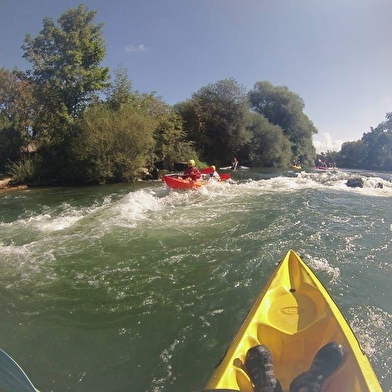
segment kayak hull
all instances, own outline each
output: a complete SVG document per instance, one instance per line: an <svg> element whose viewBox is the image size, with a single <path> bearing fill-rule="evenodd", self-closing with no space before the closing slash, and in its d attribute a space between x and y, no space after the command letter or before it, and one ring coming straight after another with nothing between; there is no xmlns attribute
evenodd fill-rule
<svg viewBox="0 0 392 392"><path fill-rule="evenodd" d="M163 176L162 179L166 184L169 187L173 189L195 189L199 188L207 183L207 181L200 180L194 181L189 178L184 179L180 177L168 176Z"/></svg>
<svg viewBox="0 0 392 392"><path fill-rule="evenodd" d="M184 179L180 177L171 176L167 175L162 177L162 179L170 189L182 189L186 190L191 189L197 189L203 186L215 184L230 180L230 175L228 174L222 173L219 179L215 179L205 180L201 179L196 181L194 181L189 178Z"/></svg>
<svg viewBox="0 0 392 392"><path fill-rule="evenodd" d="M328 171L331 170L338 170L338 167L332 167L320 166L316 166L315 169L318 170Z"/></svg>
<svg viewBox="0 0 392 392"><path fill-rule="evenodd" d="M344 347L345 353L343 360L339 367L324 383L322 391L359 392L383 392L367 357L363 352L352 330L330 295L312 271L294 251L290 250L275 271L255 302L247 317L234 338L221 362L213 373L204 389L226 389L245 392L253 392L252 385L245 370L244 361L248 349L259 344L267 345L272 354L276 378L280 381L283 391L289 391L290 382L301 373L309 369L315 355L320 348L329 342L336 341Z"/></svg>

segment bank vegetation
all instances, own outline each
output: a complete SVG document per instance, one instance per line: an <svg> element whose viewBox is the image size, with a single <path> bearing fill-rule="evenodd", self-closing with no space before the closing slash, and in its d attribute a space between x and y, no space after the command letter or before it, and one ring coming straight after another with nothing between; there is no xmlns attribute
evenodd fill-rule
<svg viewBox="0 0 392 392"><path fill-rule="evenodd" d="M228 165L234 156L247 166L288 168L294 159L304 166L313 166L317 159L312 139L317 130L313 123L304 112L305 104L302 98L285 86L275 86L266 80L257 81L249 92L233 78L224 79L200 88L189 99L171 106L153 93L143 93L133 90L127 70L120 66L113 70L101 65L106 55L106 49L102 34L102 24L94 23L96 12L81 5L63 13L56 22L49 18L43 19L43 28L35 38L26 33L22 47L23 57L30 65L28 71L0 69L0 173L8 173L17 182L30 185L96 184L134 181L139 179L156 177L158 169L172 170L174 163L195 159L199 165ZM340 155L331 157L342 165L372 165L379 168L392 166L391 113L387 121L366 135L362 141L344 144Z"/></svg>

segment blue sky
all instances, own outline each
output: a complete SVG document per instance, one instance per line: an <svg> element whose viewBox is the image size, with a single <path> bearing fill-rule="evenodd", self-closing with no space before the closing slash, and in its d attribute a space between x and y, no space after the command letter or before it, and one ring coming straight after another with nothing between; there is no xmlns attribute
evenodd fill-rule
<svg viewBox="0 0 392 392"><path fill-rule="evenodd" d="M133 89L143 92L154 92L170 105L189 98L192 94L208 84L231 77L250 90L256 81L267 80L278 86L284 85L302 97L305 102L305 112L317 127L318 133L314 138L316 147L322 151L339 149L342 142L362 139L362 135L385 120L385 114L392 111L392 0L129 0L87 0L83 2L89 9L97 11L96 23L103 22L107 54L103 64L113 70L120 65L128 70ZM82 2L71 0L0 0L0 67L28 69L29 65L22 57L23 53L21 47L26 33L36 36L42 28L43 17L49 17L56 21L68 8L75 8Z"/></svg>

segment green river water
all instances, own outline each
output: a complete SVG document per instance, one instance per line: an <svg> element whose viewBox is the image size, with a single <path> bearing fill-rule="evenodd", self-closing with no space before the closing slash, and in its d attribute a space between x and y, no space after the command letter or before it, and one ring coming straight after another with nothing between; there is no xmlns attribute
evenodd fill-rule
<svg viewBox="0 0 392 392"><path fill-rule="evenodd" d="M231 173L235 181L188 192L171 191L161 182L114 185L97 187L33 189L0 193L0 347L20 364L40 391L109 392L190 392L202 389L267 279L289 249L294 249L315 272L330 292L347 318L369 358L385 391L390 391L392 383L392 298L391 294L392 274L392 174L365 172L267 172L251 170ZM357 175L365 179L364 188L347 188L346 180Z"/></svg>

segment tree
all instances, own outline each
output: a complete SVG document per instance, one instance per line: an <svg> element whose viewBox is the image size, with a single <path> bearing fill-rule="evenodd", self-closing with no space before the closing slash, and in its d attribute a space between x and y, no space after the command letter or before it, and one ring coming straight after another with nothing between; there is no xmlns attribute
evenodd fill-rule
<svg viewBox="0 0 392 392"><path fill-rule="evenodd" d="M214 84L210 84L202 88L197 92L193 94L191 99L183 103L177 104L177 110L184 120L184 128L187 134L189 140L194 141L196 149L200 154L202 159L208 162L225 163L238 153L245 144L250 143L251 135L247 128L249 120L249 106L246 89L237 83L234 79L230 79L220 80Z"/></svg>
<svg viewBox="0 0 392 392"><path fill-rule="evenodd" d="M121 106L129 104L135 101L135 95L132 91L132 84L128 76L128 72L126 68L120 66L114 70L115 79L113 83L107 88L106 92L107 98L106 102L114 109L118 109L122 107Z"/></svg>
<svg viewBox="0 0 392 392"><path fill-rule="evenodd" d="M252 110L264 115L270 123L281 127L284 133L291 142L292 156L296 159L300 157L302 162L306 161L308 163L314 161L315 155L315 149L312 142L313 134L317 134L317 129L308 117L303 112L305 105L303 100L299 95L292 92L285 86L273 86L269 81L260 81L255 83L254 88L249 93L249 97Z"/></svg>
<svg viewBox="0 0 392 392"><path fill-rule="evenodd" d="M388 112L386 115L386 118L385 125L388 131L392 131L392 112Z"/></svg>
<svg viewBox="0 0 392 392"><path fill-rule="evenodd" d="M24 77L23 73L16 69L9 71L4 68L0 68L0 167L3 167L10 160L14 161L20 158L21 146L27 146L34 135L31 133L35 113L34 109L33 88L31 82Z"/></svg>
<svg viewBox="0 0 392 392"><path fill-rule="evenodd" d="M98 104L89 108L75 124L76 131L73 136L70 151L70 157L72 164L69 171L71 176L68 181L83 183L104 183L109 182L132 181L139 177L141 167L149 166L155 143L153 137L154 130L157 124L157 120L143 112L129 105L114 110L107 105Z"/></svg>
<svg viewBox="0 0 392 392"><path fill-rule="evenodd" d="M363 134L362 141L366 148L366 154L362 162L366 168L374 170L391 170L392 168L391 161L392 163L392 130L390 126L389 119L387 113L387 121L381 123L375 128L371 128L371 132Z"/></svg>
<svg viewBox="0 0 392 392"><path fill-rule="evenodd" d="M43 28L37 37L33 38L27 33L22 48L25 52L23 57L32 64L32 69L26 72L36 87L35 94L41 105L39 113L40 117L36 125L41 131L45 130L51 132L58 125L70 124L85 109L86 105L95 99L98 92L103 90L107 83L109 76L109 68L98 66L105 56L106 50L102 34L102 24L94 25L93 21L96 15L96 11L90 11L82 4L76 9L68 9L58 20L57 27L51 18L45 18L43 22Z"/></svg>
<svg viewBox="0 0 392 392"><path fill-rule="evenodd" d="M359 168L364 168L364 159L366 156L367 149L366 146L362 140L357 140L359 141L349 142L343 143L341 149L337 158L337 162L339 167L352 168L358 169Z"/></svg>
<svg viewBox="0 0 392 392"><path fill-rule="evenodd" d="M175 162L189 160L189 157L196 157L198 156L193 147L194 142L186 140L186 134L183 129L183 124L181 119L172 109L168 114L161 119L154 133L155 141L156 139L155 154L158 161L163 161L163 168L171 168Z"/></svg>
<svg viewBox="0 0 392 392"><path fill-rule="evenodd" d="M256 166L271 167L288 167L290 163L291 153L290 149L291 144L287 137L285 136L281 127L280 126L271 124L262 114L254 113L252 115L252 125L250 126L253 136L249 149L249 157L252 164Z"/></svg>

